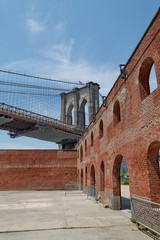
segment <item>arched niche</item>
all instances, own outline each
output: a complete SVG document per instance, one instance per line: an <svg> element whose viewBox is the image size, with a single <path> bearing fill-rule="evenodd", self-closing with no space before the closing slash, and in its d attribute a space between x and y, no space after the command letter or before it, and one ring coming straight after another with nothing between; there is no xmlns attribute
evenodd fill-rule
<svg viewBox="0 0 160 240"><path fill-rule="evenodd" d="M113 125L115 126L121 121L121 117L120 104L118 100L116 100L115 104L114 102L113 111Z"/></svg>

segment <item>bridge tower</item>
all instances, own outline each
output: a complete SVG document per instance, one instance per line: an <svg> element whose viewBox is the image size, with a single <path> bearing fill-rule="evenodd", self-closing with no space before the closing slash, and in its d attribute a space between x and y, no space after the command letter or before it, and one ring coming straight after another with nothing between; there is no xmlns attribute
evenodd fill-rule
<svg viewBox="0 0 160 240"><path fill-rule="evenodd" d="M61 113L60 120L69 124L71 124L82 129L85 129L89 123L93 120L96 113L99 107L99 84L91 82L88 82L86 85L80 88L75 88L71 91L67 93L61 93ZM88 107L87 111L88 113L88 117L85 112L86 106ZM66 145L66 140L65 143Z"/></svg>

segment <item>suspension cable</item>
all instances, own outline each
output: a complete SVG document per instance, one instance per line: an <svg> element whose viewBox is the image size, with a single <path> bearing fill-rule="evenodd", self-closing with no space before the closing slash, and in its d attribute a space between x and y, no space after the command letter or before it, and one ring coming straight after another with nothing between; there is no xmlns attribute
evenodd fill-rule
<svg viewBox="0 0 160 240"><path fill-rule="evenodd" d="M48 78L35 76L33 75L24 74L10 71L0 69L0 72L12 74L26 77L31 78L39 79L44 80L56 82L65 83L77 85L86 85L81 82L76 82L78 83L73 82L60 80Z"/></svg>

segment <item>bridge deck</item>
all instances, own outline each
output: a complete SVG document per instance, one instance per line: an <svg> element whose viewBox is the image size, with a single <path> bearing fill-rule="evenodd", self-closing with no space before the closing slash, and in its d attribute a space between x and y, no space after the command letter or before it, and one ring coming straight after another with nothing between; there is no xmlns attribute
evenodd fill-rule
<svg viewBox="0 0 160 240"><path fill-rule="evenodd" d="M20 136L26 136L48 141L60 143L62 141L66 139L73 139L78 140L82 134L83 130L73 125L70 125L55 119L42 115L19 108L3 103L0 103L0 129L9 131L10 136L13 138Z"/></svg>

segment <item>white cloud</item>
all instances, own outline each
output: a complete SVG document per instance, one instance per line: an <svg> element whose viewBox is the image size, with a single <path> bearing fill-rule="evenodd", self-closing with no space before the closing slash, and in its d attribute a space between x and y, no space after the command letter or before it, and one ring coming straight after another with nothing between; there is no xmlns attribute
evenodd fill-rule
<svg viewBox="0 0 160 240"><path fill-rule="evenodd" d="M72 61L72 52L74 44L74 40L70 40L68 44L63 42L63 43L56 44L45 49L41 49L39 52L40 56L40 60L31 59L20 61L15 61L3 66L3 68L33 74L35 75L49 77L55 79L59 79L69 81L78 82L80 81L84 83L91 81L99 83L101 88L100 92L104 95L108 95L107 94L113 85L117 78L119 74L119 69L116 70L111 66L107 64L97 65L96 66L92 64L88 61L84 59L77 59L76 61Z"/></svg>
<svg viewBox="0 0 160 240"><path fill-rule="evenodd" d="M45 27L40 21L29 18L30 19L26 19L26 26L28 31L32 34L36 34L42 32L44 32L45 28Z"/></svg>
<svg viewBox="0 0 160 240"><path fill-rule="evenodd" d="M41 54L49 59L50 59L55 62L63 64L71 62L70 61L71 53L74 43L74 39L72 39L68 44L62 43L56 44L52 46L51 45L48 49L42 50L40 50L40 54Z"/></svg>

